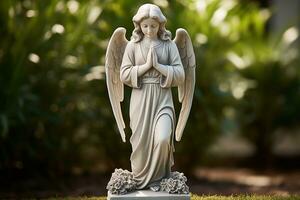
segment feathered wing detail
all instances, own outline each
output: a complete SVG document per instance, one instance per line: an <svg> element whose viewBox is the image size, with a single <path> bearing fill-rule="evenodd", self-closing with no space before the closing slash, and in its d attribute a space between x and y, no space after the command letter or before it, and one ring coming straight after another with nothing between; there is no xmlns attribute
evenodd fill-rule
<svg viewBox="0 0 300 200"><path fill-rule="evenodd" d="M116 29L113 34L109 42L106 54L105 64L106 76L106 82L108 90L110 100L112 108L117 124L120 133L124 143L126 141L124 129L125 125L122 114L121 105L122 100L123 102L124 94L124 86L120 79L120 69L124 52L128 42L125 35L126 33L126 29L121 27Z"/></svg>
<svg viewBox="0 0 300 200"><path fill-rule="evenodd" d="M179 116L175 133L176 141L180 141L191 109L194 91L195 83L195 68L196 64L194 51L190 37L188 33L185 29L179 28L176 32L176 36L174 40L177 46L185 72L185 79L184 83L178 86L178 92L179 100L182 104L181 109Z"/></svg>

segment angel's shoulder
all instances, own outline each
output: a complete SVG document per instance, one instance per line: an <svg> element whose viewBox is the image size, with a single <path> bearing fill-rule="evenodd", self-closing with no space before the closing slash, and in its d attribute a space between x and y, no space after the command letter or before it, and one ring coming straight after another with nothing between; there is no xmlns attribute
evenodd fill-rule
<svg viewBox="0 0 300 200"><path fill-rule="evenodd" d="M172 40L168 40L164 41L164 42L170 51L171 50L177 49L176 43Z"/></svg>
<svg viewBox="0 0 300 200"><path fill-rule="evenodd" d="M163 41L166 45L171 46L176 43L172 40L170 39L166 40L163 40Z"/></svg>
<svg viewBox="0 0 300 200"><path fill-rule="evenodd" d="M135 50L135 45L133 41L128 41L128 42L125 49L124 54L126 54L133 55L133 54Z"/></svg>
<svg viewBox="0 0 300 200"><path fill-rule="evenodd" d="M129 40L127 44L128 48L135 48L136 47L138 43L133 41L134 40L130 40L130 42Z"/></svg>
<svg viewBox="0 0 300 200"><path fill-rule="evenodd" d="M159 43L164 45L162 46L168 47L168 48L172 46L173 41L171 40L160 40L161 43ZM161 46L161 45L160 44L160 46Z"/></svg>
<svg viewBox="0 0 300 200"><path fill-rule="evenodd" d="M130 42L129 40L126 47L126 51L134 51L136 48L137 43L133 42L135 41L130 40Z"/></svg>

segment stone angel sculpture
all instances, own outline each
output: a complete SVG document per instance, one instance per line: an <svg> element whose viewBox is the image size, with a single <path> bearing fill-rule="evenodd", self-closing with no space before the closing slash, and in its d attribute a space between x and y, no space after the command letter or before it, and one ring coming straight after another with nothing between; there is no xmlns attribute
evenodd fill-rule
<svg viewBox="0 0 300 200"><path fill-rule="evenodd" d="M138 10L137 14L133 17L134 29L130 42L125 38L126 28L117 28L114 32L109 42L105 61L107 87L112 108L122 140L126 142L124 130L125 126L121 109L121 104L124 94L124 84L132 88L130 103L130 127L132 131L130 142L132 146L131 163L133 177L136 182L136 189L142 189L149 188L156 191L160 189L160 181L164 178L170 177L171 173L171 167L174 163L173 158L174 144L174 136L177 141L180 141L189 115L192 103L195 81L195 57L191 40L187 31L183 29L177 29L175 40L171 40L171 34L165 27L166 19L158 6L151 4L144 4ZM175 120L175 112L173 103L171 87L178 87L178 92L179 100L182 104L177 126Z"/></svg>

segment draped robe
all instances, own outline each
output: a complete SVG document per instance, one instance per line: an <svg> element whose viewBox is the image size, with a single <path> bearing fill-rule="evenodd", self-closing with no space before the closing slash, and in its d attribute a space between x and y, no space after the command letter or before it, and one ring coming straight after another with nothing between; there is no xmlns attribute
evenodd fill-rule
<svg viewBox="0 0 300 200"><path fill-rule="evenodd" d="M179 53L176 45L172 40L164 41L161 40L153 47L157 55L158 62L167 68L167 76L163 75L153 67L140 77L138 77L138 71L139 65L145 65L148 51L143 42L136 42L130 41L127 45L123 57L120 73L121 81L132 88L130 103L130 125L132 132L130 139L132 147L132 153L130 158L131 162L131 166L134 177L138 181L137 189L142 189L159 184L160 180L170 175L171 168L174 163L173 155L174 149L173 141L175 129L175 114L172 96L171 87L184 83L185 76ZM160 146L155 138L159 138L158 134L166 134L161 132L162 130L157 130L157 121L166 114L171 120L171 133L167 143Z"/></svg>

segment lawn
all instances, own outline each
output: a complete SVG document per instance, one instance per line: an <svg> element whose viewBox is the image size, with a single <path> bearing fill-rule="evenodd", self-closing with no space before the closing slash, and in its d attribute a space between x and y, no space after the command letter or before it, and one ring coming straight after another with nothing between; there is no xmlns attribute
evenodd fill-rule
<svg viewBox="0 0 300 200"><path fill-rule="evenodd" d="M222 196L214 195L210 196L208 195L202 196L196 195L192 195L191 200L283 200L300 200L300 196L299 195L291 196L283 197L285 196L276 196L258 195L242 195L226 196ZM106 197L74 197L56 198L55 197L53 198L46 199L49 200L106 200Z"/></svg>

